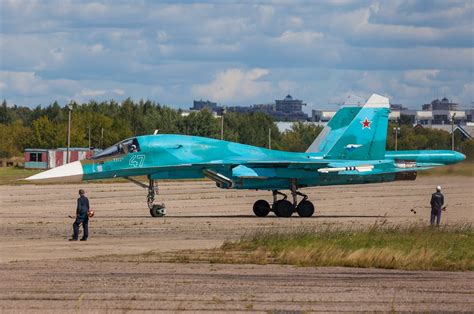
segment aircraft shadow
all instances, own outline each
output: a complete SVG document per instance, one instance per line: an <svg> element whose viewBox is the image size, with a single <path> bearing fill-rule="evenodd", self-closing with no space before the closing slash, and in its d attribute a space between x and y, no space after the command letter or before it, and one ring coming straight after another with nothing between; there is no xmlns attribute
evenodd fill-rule
<svg viewBox="0 0 474 314"><path fill-rule="evenodd" d="M167 215L163 218L172 218L176 219L183 218L181 219L200 218L223 218L227 219L244 218L261 218L254 215L178 215ZM387 216L381 215L317 215L309 218L309 219L327 218L336 218L334 219L343 218L387 218ZM280 219L280 217L271 215L266 217L262 217L261 219ZM288 218L299 219L308 219L308 218L300 217L295 215Z"/></svg>

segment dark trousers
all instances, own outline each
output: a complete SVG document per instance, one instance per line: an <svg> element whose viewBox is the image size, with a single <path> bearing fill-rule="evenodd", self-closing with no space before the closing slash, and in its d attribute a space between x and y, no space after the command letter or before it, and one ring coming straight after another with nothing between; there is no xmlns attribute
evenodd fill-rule
<svg viewBox="0 0 474 314"><path fill-rule="evenodd" d="M434 225L436 218L436 224L439 225L441 220L441 209L437 210L438 209L432 209L431 214L430 224L433 225Z"/></svg>
<svg viewBox="0 0 474 314"><path fill-rule="evenodd" d="M88 237L88 219L76 218L75 222L73 224L73 239L78 239L79 231L80 224L82 223L84 233L83 234L83 239L87 239Z"/></svg>

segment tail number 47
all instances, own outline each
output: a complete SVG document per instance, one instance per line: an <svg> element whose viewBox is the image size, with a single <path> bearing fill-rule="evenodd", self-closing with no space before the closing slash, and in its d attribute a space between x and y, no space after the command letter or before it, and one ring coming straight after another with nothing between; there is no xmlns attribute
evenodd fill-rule
<svg viewBox="0 0 474 314"><path fill-rule="evenodd" d="M143 155L134 155L130 158L129 162L129 166L137 168L138 167L142 167L144 163L145 159L145 156Z"/></svg>

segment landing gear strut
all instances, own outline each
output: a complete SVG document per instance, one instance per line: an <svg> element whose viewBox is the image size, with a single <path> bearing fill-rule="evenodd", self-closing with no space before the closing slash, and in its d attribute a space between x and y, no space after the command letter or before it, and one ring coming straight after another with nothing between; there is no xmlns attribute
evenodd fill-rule
<svg viewBox="0 0 474 314"><path fill-rule="evenodd" d="M155 180L149 179L148 191L147 200L148 207L150 211L150 215L153 217L162 217L166 215L166 209L164 203L162 204L154 204L155 196L158 192L158 188L155 184Z"/></svg>
<svg viewBox="0 0 474 314"><path fill-rule="evenodd" d="M162 217L166 215L166 210L165 205L164 203L160 204L154 204L155 196L158 192L158 187L159 186L155 185L155 181L149 178L149 184L147 185L141 182L129 177L124 178L135 184L143 188L144 188L148 189L147 200L147 204L150 211L150 215L153 217Z"/></svg>
<svg viewBox="0 0 474 314"><path fill-rule="evenodd" d="M296 182L292 181L291 192L293 203L287 200L287 195L277 190L273 190L273 205L271 206L267 201L263 200L257 200L253 206L253 210L256 216L260 217L264 217L268 215L272 211L279 217L290 217L296 211L300 217L310 217L314 214L315 210L313 203L308 200L308 196L298 191ZM282 196L284 197L278 201L278 195ZM298 196L302 196L302 200L298 201Z"/></svg>

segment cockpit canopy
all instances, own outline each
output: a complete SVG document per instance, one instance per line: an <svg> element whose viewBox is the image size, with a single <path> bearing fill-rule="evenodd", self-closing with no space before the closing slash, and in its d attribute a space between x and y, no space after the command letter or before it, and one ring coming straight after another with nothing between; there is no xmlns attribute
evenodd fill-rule
<svg viewBox="0 0 474 314"><path fill-rule="evenodd" d="M92 156L91 159L98 159L106 157L110 157L123 155L131 153L135 153L140 151L140 147L137 139L135 138L130 138L132 139L127 139L105 149Z"/></svg>

